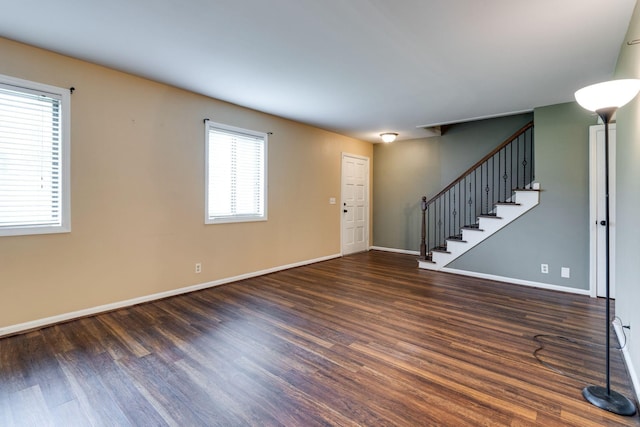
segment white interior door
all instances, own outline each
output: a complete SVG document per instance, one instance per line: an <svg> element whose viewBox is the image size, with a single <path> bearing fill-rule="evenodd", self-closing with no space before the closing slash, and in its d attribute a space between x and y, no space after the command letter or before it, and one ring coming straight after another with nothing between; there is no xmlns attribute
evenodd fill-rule
<svg viewBox="0 0 640 427"><path fill-rule="evenodd" d="M369 250L368 236L369 231L369 158L362 157L346 154L342 155L342 174L341 207L342 216L341 225L342 255Z"/></svg>
<svg viewBox="0 0 640 427"><path fill-rule="evenodd" d="M605 153L604 148L605 136L604 125L590 126L590 287L592 296L606 297L606 251L605 247L606 235L606 227L600 223L605 220ZM609 131L609 246L610 258L609 267L610 289L610 297L615 299L615 258L616 214L616 179L616 124L610 124Z"/></svg>

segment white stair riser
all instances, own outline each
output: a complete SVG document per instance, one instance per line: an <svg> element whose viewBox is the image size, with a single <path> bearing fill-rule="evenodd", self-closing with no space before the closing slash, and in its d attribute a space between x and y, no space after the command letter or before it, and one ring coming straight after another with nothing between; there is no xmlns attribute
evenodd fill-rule
<svg viewBox="0 0 640 427"><path fill-rule="evenodd" d="M485 239L485 234L484 230L477 230L464 229L462 232L462 240L466 241L471 247L476 245Z"/></svg>
<svg viewBox="0 0 640 427"><path fill-rule="evenodd" d="M532 205L534 206L538 204L539 200L539 191L516 191L516 197L514 201L523 205Z"/></svg>

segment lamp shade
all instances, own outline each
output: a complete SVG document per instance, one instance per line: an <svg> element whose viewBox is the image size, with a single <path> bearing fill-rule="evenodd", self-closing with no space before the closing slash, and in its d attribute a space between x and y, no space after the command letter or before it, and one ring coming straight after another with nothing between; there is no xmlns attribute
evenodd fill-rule
<svg viewBox="0 0 640 427"><path fill-rule="evenodd" d="M381 133L380 136L383 142L388 143L395 141L395 140L398 135L397 133Z"/></svg>
<svg viewBox="0 0 640 427"><path fill-rule="evenodd" d="M617 109L628 103L637 95L640 90L640 80L636 79L620 79L594 84L583 88L575 92L575 100L584 108L591 111L595 111L607 108Z"/></svg>

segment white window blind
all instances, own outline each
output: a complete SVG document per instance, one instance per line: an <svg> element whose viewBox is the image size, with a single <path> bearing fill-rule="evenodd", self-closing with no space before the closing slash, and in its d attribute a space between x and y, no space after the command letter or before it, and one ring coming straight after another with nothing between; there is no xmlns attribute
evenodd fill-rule
<svg viewBox="0 0 640 427"><path fill-rule="evenodd" d="M267 135L263 133L240 129L207 121L206 125L207 143L207 202L205 223L232 222L266 220L266 157Z"/></svg>
<svg viewBox="0 0 640 427"><path fill-rule="evenodd" d="M69 231L69 221L67 185L67 143L64 126L67 107L62 103L69 98L57 93L50 93L39 90L36 83L18 81L19 85L14 84L18 80L0 76L0 235L36 234Z"/></svg>

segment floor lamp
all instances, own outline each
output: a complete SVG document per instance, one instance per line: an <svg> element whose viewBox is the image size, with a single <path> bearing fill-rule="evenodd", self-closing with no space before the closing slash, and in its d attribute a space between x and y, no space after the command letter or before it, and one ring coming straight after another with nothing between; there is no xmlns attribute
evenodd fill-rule
<svg viewBox="0 0 640 427"><path fill-rule="evenodd" d="M585 87L575 92L576 101L585 109L596 112L605 124L605 219L599 223L606 227L605 250L606 316L605 322L606 350L606 387L590 385L583 389L582 394L587 401L600 408L617 414L630 416L636 413L635 405L625 396L611 389L610 380L610 285L609 268L610 259L609 250L609 154L608 150L609 140L609 123L616 110L631 101L640 92L640 80L632 79L623 79L600 83Z"/></svg>

